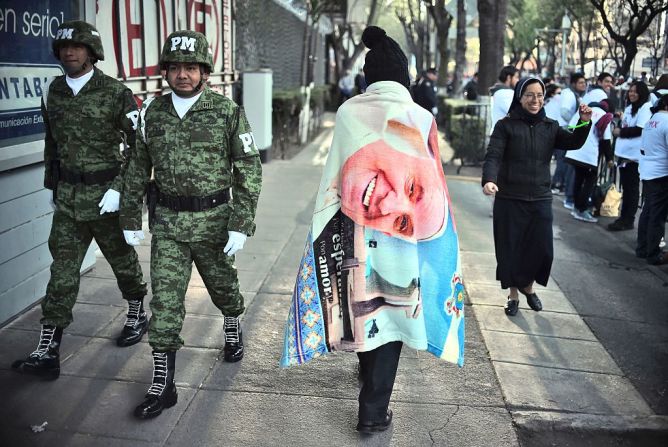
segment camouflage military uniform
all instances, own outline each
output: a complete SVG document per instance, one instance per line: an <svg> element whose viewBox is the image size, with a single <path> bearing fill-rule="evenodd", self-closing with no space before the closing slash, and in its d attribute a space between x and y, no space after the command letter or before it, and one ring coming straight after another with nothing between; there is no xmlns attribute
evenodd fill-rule
<svg viewBox="0 0 668 447"><path fill-rule="evenodd" d="M149 329L149 343L155 351L175 351L184 344L179 335L185 315L184 301L193 261L201 275L214 304L227 316L236 317L244 312L243 298L239 290L234 258L224 254L223 250L228 238L228 230L252 235L255 228L253 221L261 186L261 164L248 123L242 109L232 101L206 87L200 97L182 119L176 113L170 93L145 102L140 117L136 151L130 159L121 202L121 219L122 229L141 229L142 198L153 168L156 185L160 192L175 197L206 197L231 187L232 197L229 202L203 211L175 211L158 203L152 227L151 263L152 299L150 304L152 313Z"/></svg>
<svg viewBox="0 0 668 447"><path fill-rule="evenodd" d="M79 289L80 267L91 240L95 238L115 274L123 297L128 300L141 299L147 292L136 252L125 243L119 223L118 213L107 213L100 215L98 204L107 190L111 188L120 192L122 188L123 160L119 148L124 133L129 142L134 140L137 109L131 91L118 81L94 68L94 75L75 97L63 76L57 77L50 85L43 109L46 130L45 145L45 188L56 190L57 205L48 244L53 260L50 279L42 306L43 317L40 323L64 328L72 322L72 311ZM62 181L62 170L82 176L118 172L114 178L105 182L90 184ZM61 172L54 162L58 159Z"/></svg>

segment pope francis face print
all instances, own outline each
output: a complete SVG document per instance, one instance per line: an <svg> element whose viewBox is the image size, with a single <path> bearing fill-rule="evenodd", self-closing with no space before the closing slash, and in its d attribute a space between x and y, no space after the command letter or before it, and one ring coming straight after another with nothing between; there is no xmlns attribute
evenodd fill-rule
<svg viewBox="0 0 668 447"><path fill-rule="evenodd" d="M394 149L381 139L363 147L346 160L342 169L341 188L341 211L358 224L376 229L388 235L412 241L426 239L437 233L443 225L446 211L446 197L442 179L433 171L434 161L426 155L411 155Z"/></svg>

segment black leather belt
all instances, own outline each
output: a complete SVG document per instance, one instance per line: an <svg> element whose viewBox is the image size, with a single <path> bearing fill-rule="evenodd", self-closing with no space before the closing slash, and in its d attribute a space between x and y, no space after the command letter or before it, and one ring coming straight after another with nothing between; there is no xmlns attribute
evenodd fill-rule
<svg viewBox="0 0 668 447"><path fill-rule="evenodd" d="M171 196L158 191L157 194L158 199L157 202L161 205L178 212L183 211L189 211L193 212L204 211L226 203L229 201L230 197L229 189L225 189L211 195L201 197L193 196Z"/></svg>
<svg viewBox="0 0 668 447"><path fill-rule="evenodd" d="M92 172L84 172L72 171L62 167L60 169L60 176L59 180L74 185L78 184L93 185L103 184L113 180L120 172L120 167L113 168Z"/></svg>

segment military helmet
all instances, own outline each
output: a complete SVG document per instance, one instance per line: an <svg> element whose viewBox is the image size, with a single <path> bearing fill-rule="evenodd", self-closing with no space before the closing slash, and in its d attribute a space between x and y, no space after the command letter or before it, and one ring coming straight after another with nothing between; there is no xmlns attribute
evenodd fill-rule
<svg viewBox="0 0 668 447"><path fill-rule="evenodd" d="M171 33L167 38L163 46L159 63L163 70L170 63L196 63L203 64L209 72L213 72L213 57L206 38L203 34L195 31L187 30L182 30Z"/></svg>
<svg viewBox="0 0 668 447"><path fill-rule="evenodd" d="M59 51L60 47L66 44L73 43L82 44L88 47L91 52L93 57L98 60L104 60L104 52L100 34L94 26L84 21L68 21L61 24L58 28L52 44L52 48L55 56L59 60Z"/></svg>

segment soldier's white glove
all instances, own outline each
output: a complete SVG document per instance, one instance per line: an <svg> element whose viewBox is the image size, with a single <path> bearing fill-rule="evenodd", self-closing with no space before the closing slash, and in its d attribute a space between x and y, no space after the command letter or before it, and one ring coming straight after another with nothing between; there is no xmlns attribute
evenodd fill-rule
<svg viewBox="0 0 668 447"><path fill-rule="evenodd" d="M140 241L145 238L143 230L123 230L124 237L127 244L133 246L140 246Z"/></svg>
<svg viewBox="0 0 668 447"><path fill-rule="evenodd" d="M237 252L242 249L244 245L247 238L246 234L241 233L234 231L228 231L228 241L224 248L224 253L229 256L233 256Z"/></svg>
<svg viewBox="0 0 668 447"><path fill-rule="evenodd" d="M120 200L120 193L110 188L104 195L102 199L98 205L101 209L100 210L100 215L109 212L115 212L119 210Z"/></svg>

